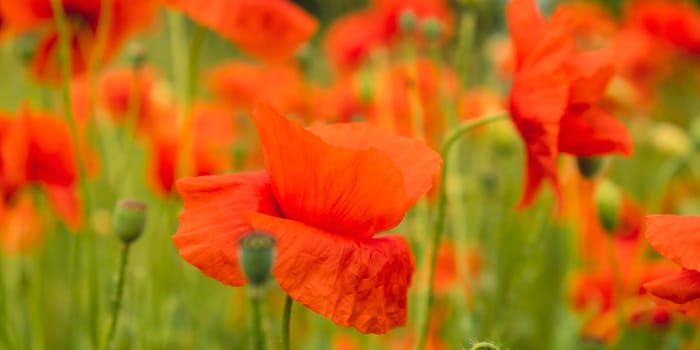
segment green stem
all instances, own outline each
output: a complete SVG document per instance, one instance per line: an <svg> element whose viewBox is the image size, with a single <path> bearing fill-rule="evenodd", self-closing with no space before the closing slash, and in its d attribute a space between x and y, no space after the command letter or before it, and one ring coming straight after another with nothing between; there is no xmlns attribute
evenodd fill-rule
<svg viewBox="0 0 700 350"><path fill-rule="evenodd" d="M293 302L290 296L287 294L285 302L283 316L282 332L283 342L283 350L290 350L290 324L292 304Z"/></svg>
<svg viewBox="0 0 700 350"><path fill-rule="evenodd" d="M90 309L89 313L90 319L90 333L92 344L96 347L98 337L97 316L98 312L97 289L97 263L94 234L88 229L89 215L91 204L86 174L86 167L81 156L78 130L71 106L71 95L70 84L71 68L70 35L63 6L60 0L50 0L58 32L59 57L62 74L61 80L62 86L62 96L64 112L64 117L69 125L74 155L78 170L78 181L83 204L82 231L87 231L89 262Z"/></svg>
<svg viewBox="0 0 700 350"><path fill-rule="evenodd" d="M656 209L651 212L657 212L660 210L661 202L664 193L674 176L690 163L694 156L695 151L692 151L686 155L668 161L663 164L659 172L657 179L654 183L659 185L655 196L652 194L652 202L649 207Z"/></svg>
<svg viewBox="0 0 700 350"><path fill-rule="evenodd" d="M432 247L430 258L428 281L428 290L422 316L419 322L419 335L416 349L424 349L427 338L429 326L429 313L433 300L433 289L438 251L444 230L446 217L445 218L447 199L446 186L448 170L447 157L452 147L463 135L477 127L507 118L508 114L499 114L497 115L489 116L463 124L455 129L444 141L441 148L441 156L445 162L442 166L439 187L439 194L437 212L434 225Z"/></svg>
<svg viewBox="0 0 700 350"><path fill-rule="evenodd" d="M121 253L118 273L116 290L111 303L111 316L108 331L102 347L103 350L109 349L112 341L114 337L118 322L121 306L126 276L125 272L127 267L130 244L123 244Z"/></svg>
<svg viewBox="0 0 700 350"><path fill-rule="evenodd" d="M258 287L252 286L249 288L252 318L253 344L253 349L258 350L265 350L265 341L263 336L262 325L261 308L262 290Z"/></svg>
<svg viewBox="0 0 700 350"><path fill-rule="evenodd" d="M178 177L188 175L192 141L191 128L193 113L192 108L196 92L200 53L207 33L204 27L198 26L192 38L188 52L187 77L185 92L186 93L184 106L179 123L179 140L180 142L178 155L179 159L178 166L175 170Z"/></svg>

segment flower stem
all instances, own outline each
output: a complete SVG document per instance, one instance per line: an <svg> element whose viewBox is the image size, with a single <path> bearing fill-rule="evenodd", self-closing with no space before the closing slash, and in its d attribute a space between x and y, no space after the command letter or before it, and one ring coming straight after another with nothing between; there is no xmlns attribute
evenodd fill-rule
<svg viewBox="0 0 700 350"><path fill-rule="evenodd" d="M87 177L86 166L82 159L80 149L81 145L75 118L72 111L70 83L71 69L70 34L63 6L61 0L50 0L58 33L59 59L62 74L61 79L62 100L65 118L69 127L75 160L78 172L78 182L83 206L81 231L85 231L89 245L87 250L89 271L89 310L90 336L93 346L97 347L98 336L97 317L99 304L97 298L97 263L94 234L88 228L89 216L91 205Z"/></svg>
<svg viewBox="0 0 700 350"><path fill-rule="evenodd" d="M452 133L448 135L441 147L441 155L444 161L441 171L439 194L437 211L433 231L433 236L432 249L430 255L430 260L428 280L428 291L425 300L425 306L419 322L419 335L416 349L424 349L427 338L429 326L429 313L433 300L433 289L438 251L444 230L446 217L445 218L447 199L447 193L446 186L448 170L447 157L452 147L460 137L477 127L507 118L508 114L498 114L485 117L463 124L455 129Z"/></svg>
<svg viewBox="0 0 700 350"><path fill-rule="evenodd" d="M262 325L261 308L262 291L260 287L254 286L249 287L249 297L251 305L252 317L253 345L253 349L258 350L265 350L265 341L263 337Z"/></svg>
<svg viewBox="0 0 700 350"><path fill-rule="evenodd" d="M285 301L282 324L283 349L284 350L290 350L290 324L292 304L293 302L290 296L288 294Z"/></svg>
<svg viewBox="0 0 700 350"><path fill-rule="evenodd" d="M129 249L131 245L129 244L123 244L121 253L118 273L117 278L117 287L111 303L111 317L107 334L102 347L103 350L109 349L117 327L119 316L126 277L125 273L128 260Z"/></svg>

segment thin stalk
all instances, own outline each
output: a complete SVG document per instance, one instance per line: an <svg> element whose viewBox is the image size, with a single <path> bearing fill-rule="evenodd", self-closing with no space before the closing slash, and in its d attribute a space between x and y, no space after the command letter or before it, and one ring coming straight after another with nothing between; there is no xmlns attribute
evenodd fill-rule
<svg viewBox="0 0 700 350"><path fill-rule="evenodd" d="M204 27L198 26L195 31L191 40L188 52L187 73L187 78L185 92L185 101L183 110L179 124L179 140L180 142L178 156L179 160L176 172L179 176L188 175L190 157L192 152L191 148L192 141L191 128L193 116L193 112L192 108L194 100L196 94L197 80L199 72L199 61L200 55L206 36L207 31Z"/></svg>
<svg viewBox="0 0 700 350"><path fill-rule="evenodd" d="M282 327L283 346L283 350L290 350L290 327L291 311L293 302L290 296L288 294L286 297L283 314Z"/></svg>
<svg viewBox="0 0 700 350"><path fill-rule="evenodd" d="M83 207L83 221L81 231L87 231L89 261L90 309L90 334L92 343L96 347L98 338L97 315L98 311L97 292L97 278L95 242L94 234L88 229L89 215L91 204L86 174L86 167L81 156L78 130L71 106L71 95L70 84L71 68L70 35L64 9L60 0L50 0L58 32L59 59L62 73L61 81L62 85L62 99L64 111L64 116L69 126L74 154L78 170L78 179Z"/></svg>
<svg viewBox="0 0 700 350"><path fill-rule="evenodd" d="M259 288L255 286L251 286L249 290L249 296L251 308L252 321L253 341L253 349L258 350L265 350L265 340L263 336L262 323L261 310L261 306L262 292Z"/></svg>
<svg viewBox="0 0 700 350"><path fill-rule="evenodd" d="M111 304L111 315L108 332L101 348L104 350L109 349L117 328L123 295L123 293L126 277L125 273L128 261L128 257L130 248L130 244L123 244L119 262L119 268L117 278L117 286Z"/></svg>
<svg viewBox="0 0 700 350"><path fill-rule="evenodd" d="M508 114L498 114L469 122L460 126L451 133L442 144L441 151L441 156L445 162L441 170L439 194L437 212L434 225L432 246L430 260L428 282L428 290L422 317L419 321L419 335L416 349L424 349L425 347L429 325L429 315L433 300L433 289L438 251L441 239L444 232L446 216L446 209L447 199L446 186L448 170L448 163L447 163L449 152L454 144L464 135L475 128L497 121L507 118Z"/></svg>

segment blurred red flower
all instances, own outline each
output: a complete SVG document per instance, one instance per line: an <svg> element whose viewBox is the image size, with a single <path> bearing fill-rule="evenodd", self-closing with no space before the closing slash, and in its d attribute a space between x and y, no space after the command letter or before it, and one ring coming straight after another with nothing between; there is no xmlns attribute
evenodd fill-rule
<svg viewBox="0 0 700 350"><path fill-rule="evenodd" d="M159 0L145 0L141 1L123 0L62 0L70 36L69 40L71 52L71 75L78 75L84 72L92 60L97 60L100 65L115 56L123 45L130 37L150 24L157 11ZM24 1L0 0L0 4L9 28L17 33L36 32L40 34L31 64L31 70L36 79L47 82L58 82L61 78L61 71L58 59L58 30L54 16L51 0L28 0ZM98 33L101 29L105 32L104 42L98 44ZM105 9L105 4L109 4L111 8ZM102 46L101 52L96 52ZM101 26L108 26L104 30Z"/></svg>
<svg viewBox="0 0 700 350"><path fill-rule="evenodd" d="M361 123L327 125L304 129L298 122L287 120L268 104L259 104L253 114L266 159L266 171L180 179L176 185L184 200L184 209L174 241L183 257L207 275L229 285L238 286L246 282L238 264L238 239L254 230L275 235L277 256L273 272L280 286L295 300L341 326L351 326L365 333L383 333L406 322L407 291L414 268L414 260L407 243L400 235L374 236L399 224L409 207L428 191L441 163L440 156L421 141L396 136Z"/></svg>
<svg viewBox="0 0 700 350"><path fill-rule="evenodd" d="M191 0L167 0L166 3L182 11L191 18L202 25L211 29L232 42L245 52L265 61L282 61L289 60L301 46L311 38L318 26L317 21L297 5L290 1L284 0L267 0L263 1L253 0L211 0L207 1Z"/></svg>
<svg viewBox="0 0 700 350"><path fill-rule="evenodd" d="M581 53L576 50L571 29L571 15L565 7L560 9L546 22L535 6L534 0L514 0L507 5L507 16L516 56L516 70L514 75L509 104L512 119L524 140L527 151L527 169L524 192L519 204L520 209L530 205L544 180L550 181L561 203L561 195L557 173L557 158L560 152L580 156L592 156L616 153L629 156L632 151L631 139L625 127L598 105L607 84L614 73L612 53L608 51L592 51Z"/></svg>

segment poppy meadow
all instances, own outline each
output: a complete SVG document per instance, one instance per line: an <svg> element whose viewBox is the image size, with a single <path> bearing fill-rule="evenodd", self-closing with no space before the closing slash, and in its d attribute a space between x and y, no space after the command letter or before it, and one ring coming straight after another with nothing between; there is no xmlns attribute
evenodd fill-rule
<svg viewBox="0 0 700 350"><path fill-rule="evenodd" d="M0 0L0 349L271 349L399 350L614 349L700 350L700 0L667 0Z"/></svg>

